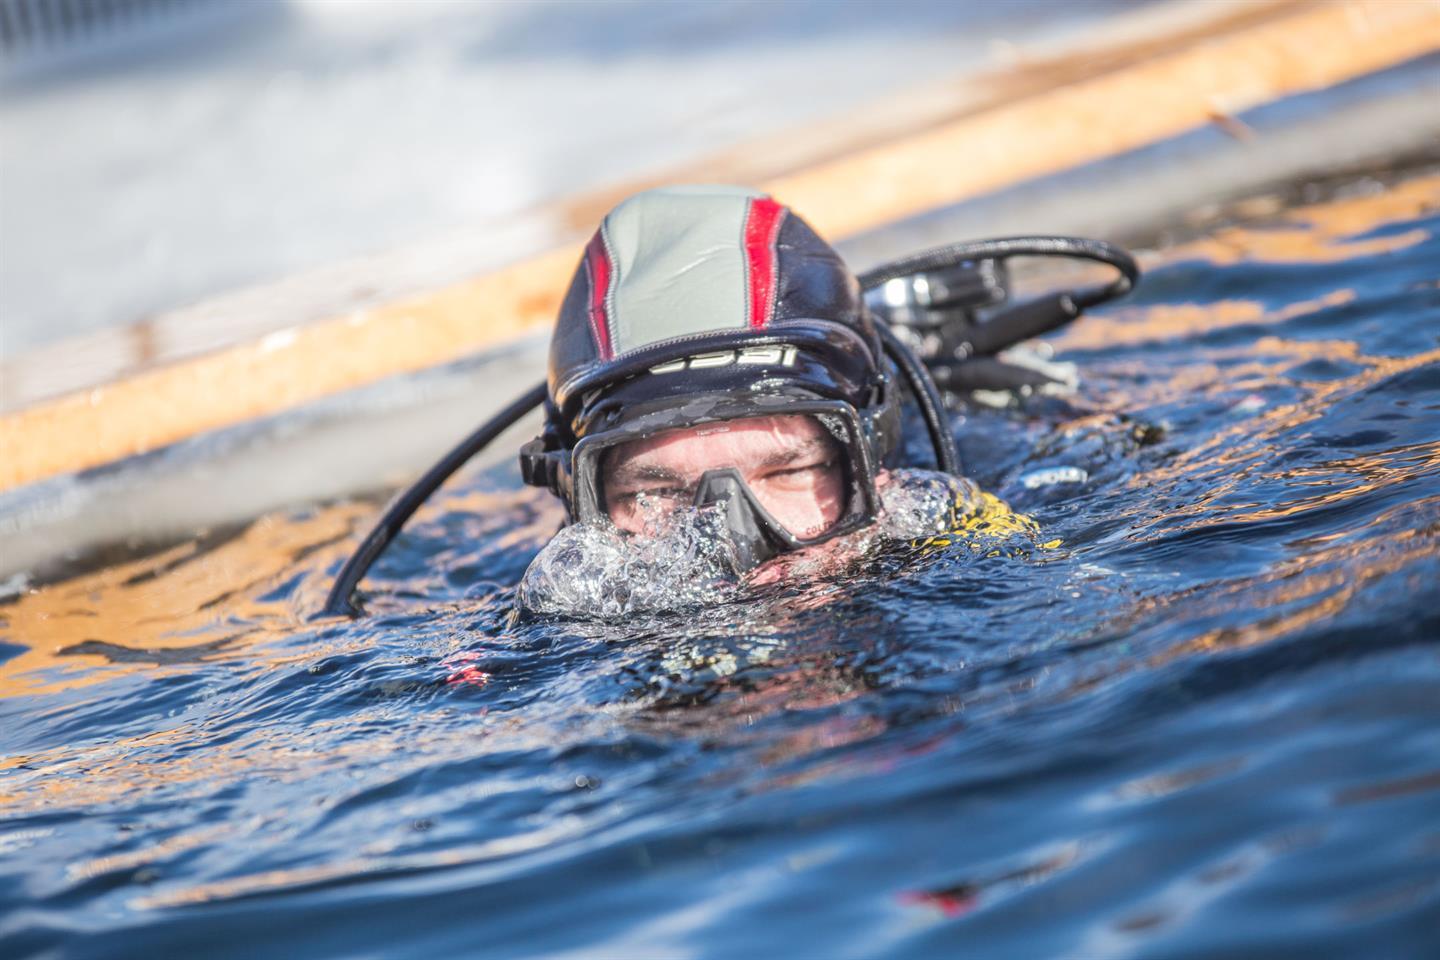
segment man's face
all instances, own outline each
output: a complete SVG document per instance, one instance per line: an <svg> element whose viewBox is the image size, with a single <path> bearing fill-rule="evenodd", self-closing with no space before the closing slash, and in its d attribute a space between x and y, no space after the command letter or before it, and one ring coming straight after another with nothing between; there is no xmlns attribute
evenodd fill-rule
<svg viewBox="0 0 1440 960"><path fill-rule="evenodd" d="M802 415L772 415L673 430L648 438L627 442L606 453L603 463L603 486L606 509L613 522L622 530L639 533L644 527L641 500L671 510L691 505L701 476L711 469L735 467L761 504L790 532L801 539L820 535L840 518L845 505L845 484L838 443L814 418Z"/></svg>

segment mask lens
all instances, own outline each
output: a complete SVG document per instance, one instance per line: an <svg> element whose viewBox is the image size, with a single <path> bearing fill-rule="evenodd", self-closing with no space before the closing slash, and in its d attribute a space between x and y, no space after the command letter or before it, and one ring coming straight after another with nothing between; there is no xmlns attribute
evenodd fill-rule
<svg viewBox="0 0 1440 960"><path fill-rule="evenodd" d="M656 512L667 513L693 504L701 477L709 470L735 468L761 507L790 535L802 541L822 536L849 517L854 504L851 461L848 432L831 417L795 414L745 418L670 430L617 443L599 458L600 474L599 493L603 509L621 529L640 533Z"/></svg>

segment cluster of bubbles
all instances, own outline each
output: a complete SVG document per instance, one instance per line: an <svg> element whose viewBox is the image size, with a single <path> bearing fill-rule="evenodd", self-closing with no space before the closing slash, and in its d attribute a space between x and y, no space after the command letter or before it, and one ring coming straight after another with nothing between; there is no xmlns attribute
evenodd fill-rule
<svg viewBox="0 0 1440 960"><path fill-rule="evenodd" d="M563 528L532 561L520 585L517 597L522 607L537 614L605 619L717 604L742 597L751 587L781 579L824 576L839 572L882 542L909 541L935 536L954 528L957 518L976 509L982 495L972 481L926 470L895 470L880 489L881 509L877 522L859 532L772 560L747 576L739 572L721 508L714 506L668 511L656 510L646 515L645 533L628 536L606 521L576 524Z"/></svg>
<svg viewBox="0 0 1440 960"><path fill-rule="evenodd" d="M523 607L537 613L612 619L632 613L716 604L732 597L738 588L734 552L718 507L680 510L662 521L648 523L645 535L627 536L607 522L578 523L563 528L530 563L517 594Z"/></svg>

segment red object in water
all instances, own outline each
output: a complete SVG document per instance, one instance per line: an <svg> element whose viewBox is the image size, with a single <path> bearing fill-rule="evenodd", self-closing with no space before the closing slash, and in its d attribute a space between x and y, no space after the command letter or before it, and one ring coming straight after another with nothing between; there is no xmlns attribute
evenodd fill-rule
<svg viewBox="0 0 1440 960"><path fill-rule="evenodd" d="M947 917L960 917L972 911L978 905L978 892L969 886L963 886L936 891L907 891L900 894L901 903L926 905L937 908Z"/></svg>
<svg viewBox="0 0 1440 960"><path fill-rule="evenodd" d="M451 685L462 683L477 686L483 686L489 682L489 675L476 666L467 666L449 675L446 679L446 684Z"/></svg>
<svg viewBox="0 0 1440 960"><path fill-rule="evenodd" d="M461 652L448 657L441 665L450 668L460 664L465 664L447 675L445 682L448 685L463 684L484 687L488 682L491 676L477 665L476 661L480 660L480 655L475 653Z"/></svg>

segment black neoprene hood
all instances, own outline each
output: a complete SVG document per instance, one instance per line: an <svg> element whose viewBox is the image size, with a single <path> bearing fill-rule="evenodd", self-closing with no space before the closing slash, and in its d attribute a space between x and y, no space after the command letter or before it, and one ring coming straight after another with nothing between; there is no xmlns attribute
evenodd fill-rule
<svg viewBox="0 0 1440 960"><path fill-rule="evenodd" d="M700 393L742 395L784 385L863 407L873 404L886 385L880 342L861 298L858 283L837 253L796 214L762 194L730 187L672 187L639 194L610 212L588 245L563 302L551 343L548 373L547 419L555 440L567 446L599 425L593 413L599 403L611 409Z"/></svg>

